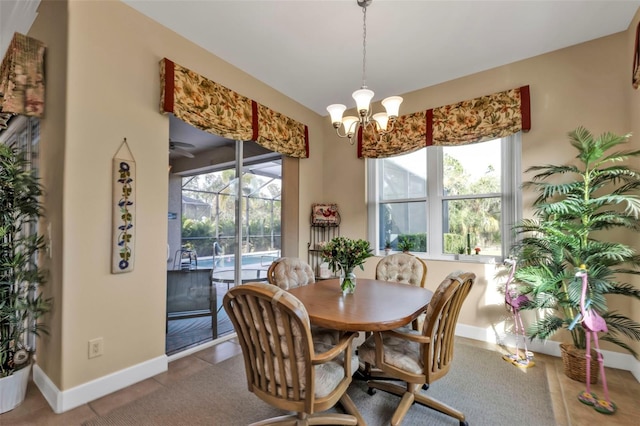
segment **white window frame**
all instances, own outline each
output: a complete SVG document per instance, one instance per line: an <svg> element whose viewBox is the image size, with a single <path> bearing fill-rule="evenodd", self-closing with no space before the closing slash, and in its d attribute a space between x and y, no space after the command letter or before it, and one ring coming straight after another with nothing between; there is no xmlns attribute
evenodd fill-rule
<svg viewBox="0 0 640 426"><path fill-rule="evenodd" d="M522 179L521 166L521 132L501 139L501 186L502 190L501 201L501 220L502 256L475 256L468 260L484 263L497 262L508 256L510 249L516 241L512 227L522 219L522 200L520 188ZM427 249L427 253L414 253L425 259L440 260L457 260L456 254L443 254L443 224L442 220L443 186L442 178L443 150L441 146L427 147ZM367 159L366 165L367 183L368 238L375 250L377 255L383 255L383 251L379 249L382 245L378 238L379 212L378 161L374 159ZM467 196L448 197L449 200L459 198L471 198ZM419 201L425 199L422 197L404 201Z"/></svg>

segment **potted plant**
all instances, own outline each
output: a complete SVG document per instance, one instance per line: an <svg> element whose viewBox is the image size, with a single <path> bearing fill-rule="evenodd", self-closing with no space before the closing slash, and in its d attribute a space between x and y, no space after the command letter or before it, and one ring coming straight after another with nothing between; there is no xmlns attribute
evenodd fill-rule
<svg viewBox="0 0 640 426"><path fill-rule="evenodd" d="M398 242L398 249L403 252L407 253L411 250L412 250L414 245L412 240L407 236L400 236Z"/></svg>
<svg viewBox="0 0 640 426"><path fill-rule="evenodd" d="M368 241L360 239L355 240L340 236L333 238L325 245L321 254L323 261L328 263L330 268L334 273L340 270L341 288L344 293L354 293L356 284L356 278L353 272L354 268L359 267L364 270L363 264L367 258L373 256L373 252Z"/></svg>
<svg viewBox="0 0 640 426"><path fill-rule="evenodd" d="M586 381L585 333L579 322L575 327L570 327L580 312L581 281L575 278L577 268L584 263L588 271L591 306L605 319L608 329L599 338L619 346L638 358L636 351L628 344L629 340L640 341L640 324L628 317L608 309L607 296L613 294L640 299L640 291L622 280L629 275L639 275L640 258L630 246L615 240L610 232L619 228L633 233L640 231L640 174L623 163L630 158L640 156L640 151L620 150L630 135L618 136L608 132L596 138L581 126L569 134L570 143L577 151L577 164L535 166L527 169L536 173L523 187L532 189L539 194L533 205L535 218L523 220L514 228L521 239L511 250L519 263L515 275L522 293L528 294L532 301L522 308L539 310L541 315L526 331L531 339L548 339L561 329L569 330L572 343L561 345L565 374L577 380ZM597 381L597 368L592 368L591 382Z"/></svg>
<svg viewBox="0 0 640 426"><path fill-rule="evenodd" d="M385 255L386 256L387 256L391 250L391 243L389 239L387 239L386 238L384 247Z"/></svg>
<svg viewBox="0 0 640 426"><path fill-rule="evenodd" d="M14 148L0 144L0 413L11 410L24 400L34 349L29 344L30 339L40 331L46 331L40 321L41 316L49 309L50 301L42 297L37 287L45 282L44 273L38 266L37 258L40 250L44 247L44 238L36 233L38 221L42 214L42 205L40 199L42 192L38 179L30 169L22 153Z"/></svg>
<svg viewBox="0 0 640 426"><path fill-rule="evenodd" d="M467 254L467 246L465 245L461 245L456 249L457 253L455 257L457 261L458 260L465 261L474 260L473 256Z"/></svg>

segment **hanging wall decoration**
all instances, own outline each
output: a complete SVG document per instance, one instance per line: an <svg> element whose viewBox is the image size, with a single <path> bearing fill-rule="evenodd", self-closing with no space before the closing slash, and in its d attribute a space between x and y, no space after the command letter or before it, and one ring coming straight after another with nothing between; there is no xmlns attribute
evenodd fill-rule
<svg viewBox="0 0 640 426"><path fill-rule="evenodd" d="M313 225L332 226L339 225L340 221L340 217L337 204L331 203L313 203L312 206L312 210L311 221Z"/></svg>
<svg viewBox="0 0 640 426"><path fill-rule="evenodd" d="M135 192L136 180L135 176L136 168L134 157L125 138L115 155L113 159L113 228L112 233L113 237L112 248L112 274L121 273L133 271L134 266L135 248Z"/></svg>

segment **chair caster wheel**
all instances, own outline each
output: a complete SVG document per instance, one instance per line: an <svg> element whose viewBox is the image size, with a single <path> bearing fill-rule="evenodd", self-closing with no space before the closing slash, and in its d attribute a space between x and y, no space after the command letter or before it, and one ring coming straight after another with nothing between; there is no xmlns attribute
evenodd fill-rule
<svg viewBox="0 0 640 426"><path fill-rule="evenodd" d="M466 421L460 421L460 426L468 426L468 422Z"/></svg>
<svg viewBox="0 0 640 426"><path fill-rule="evenodd" d="M372 388L368 388L368 392L367 390L368 395L372 396L373 395L376 393L376 390Z"/></svg>
<svg viewBox="0 0 640 426"><path fill-rule="evenodd" d="M422 385L422 389L426 391L427 389L428 391L429 385L425 383L425 384Z"/></svg>

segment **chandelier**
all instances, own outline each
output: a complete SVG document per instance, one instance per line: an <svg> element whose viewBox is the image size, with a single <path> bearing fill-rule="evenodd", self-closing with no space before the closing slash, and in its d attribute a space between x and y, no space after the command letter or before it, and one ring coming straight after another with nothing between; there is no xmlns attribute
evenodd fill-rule
<svg viewBox="0 0 640 426"><path fill-rule="evenodd" d="M393 125L398 116L399 111L399 107L403 100L401 96L393 96L386 98L381 102L386 111L373 114L370 107L370 103L374 95L373 91L367 88L366 83L366 15L367 7L371 4L372 0L357 0L357 4L362 8L363 14L363 49L362 72L362 85L360 89L353 92L352 97L356 101L356 105L358 116L347 116L343 118L343 114L347 107L342 104L333 104L328 106L327 110L330 114L332 123L339 137L344 138L348 138L350 144L354 143L353 137L357 134L359 126L365 129L369 126L373 127L374 133L378 134L377 138L380 138L393 129ZM339 132L344 127L344 133Z"/></svg>

